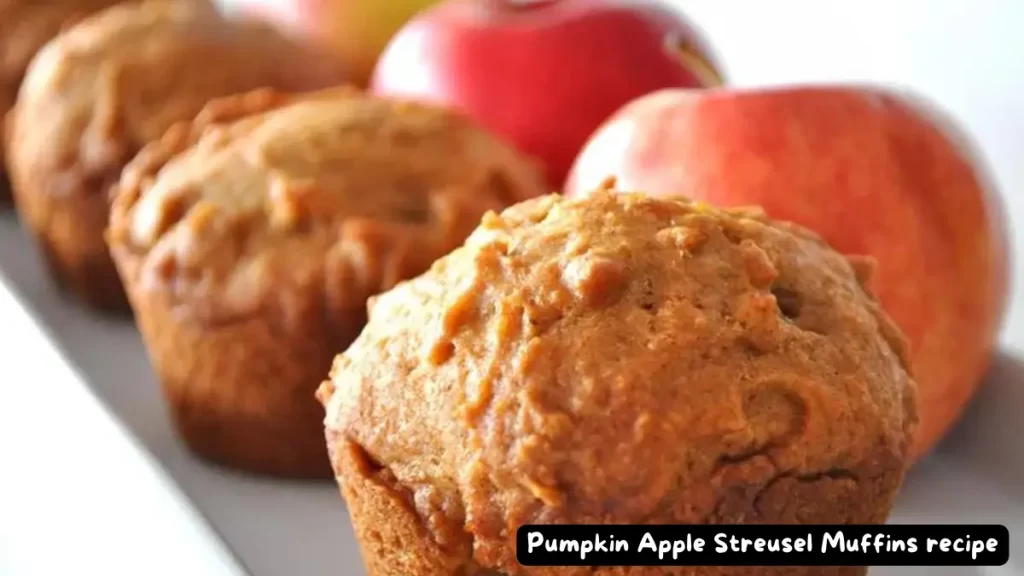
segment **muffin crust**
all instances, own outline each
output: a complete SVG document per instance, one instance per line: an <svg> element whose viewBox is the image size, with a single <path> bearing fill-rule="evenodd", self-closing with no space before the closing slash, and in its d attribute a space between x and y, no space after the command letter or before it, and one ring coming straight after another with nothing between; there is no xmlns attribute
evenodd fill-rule
<svg viewBox="0 0 1024 576"><path fill-rule="evenodd" d="M296 44L262 24L231 22L221 17L211 5L193 0L155 0L122 4L89 17L48 43L31 65L9 121L8 156L11 179L21 217L36 237L58 281L98 308L125 309L126 300L102 238L109 210L109 187L118 181L122 168L147 142L159 138L174 123L192 119L210 99L266 87L292 91L323 88L343 82L335 64L308 48Z"/></svg>
<svg viewBox="0 0 1024 576"><path fill-rule="evenodd" d="M20 85L30 62L40 48L63 29L92 13L117 4L121 0L51 0L44 2L37 0L0 0L0 136L4 133L4 118L15 103ZM11 200L9 185L7 181L3 150L0 145L0 207L9 204Z"/></svg>
<svg viewBox="0 0 1024 576"><path fill-rule="evenodd" d="M330 476L324 448L322 412L312 395L335 355L353 340L365 323L367 298L427 269L434 260L462 243L484 214L545 192L537 169L508 146L456 114L435 108L376 99L347 88L293 96L263 90L212 102L193 123L178 125L140 154L124 172L113 207L108 242L182 433L195 451L216 461L259 472L299 476Z"/></svg>
<svg viewBox="0 0 1024 576"><path fill-rule="evenodd" d="M807 230L769 220L755 210L721 210L687 201L600 190L586 199L541 198L486 217L464 246L436 263L429 272L376 298L367 328L336 363L317 395L325 405L328 442L334 469L350 511L370 575L701 575L864 574L864 568L526 568L515 563L515 529L529 523L881 523L902 481L916 412L904 338L866 289L871 263L841 257Z"/></svg>

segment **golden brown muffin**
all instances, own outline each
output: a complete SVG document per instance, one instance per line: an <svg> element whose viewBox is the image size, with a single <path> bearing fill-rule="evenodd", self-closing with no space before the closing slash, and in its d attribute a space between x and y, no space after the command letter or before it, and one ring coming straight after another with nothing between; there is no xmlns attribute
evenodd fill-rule
<svg viewBox="0 0 1024 576"><path fill-rule="evenodd" d="M265 87L294 91L323 88L342 82L334 63L262 25L228 22L211 7L191 0L123 4L89 17L45 46L31 65L9 121L8 158L11 178L20 216L37 239L58 281L98 308L127 309L127 303L102 237L109 210L108 187L118 179L122 168L144 144L161 136L173 123L191 119L210 99Z"/></svg>
<svg viewBox="0 0 1024 576"><path fill-rule="evenodd" d="M329 452L371 576L518 575L864 575L864 568L526 568L515 563L515 529L529 523L883 523L903 477L915 414L915 387L907 372L904 339L864 286L869 266L851 263L803 228L770 221L756 211L723 211L679 199L662 199L601 189L585 200L543 197L486 217L464 246L438 262L427 273L374 299L367 327L347 351L337 357L330 377L317 394L326 407Z"/></svg>
<svg viewBox="0 0 1024 576"><path fill-rule="evenodd" d="M4 116L14 105L18 90L30 61L41 47L64 28L92 13L117 4L121 0L0 0L0 134L2 134ZM11 201L4 165L3 151L0 147L0 206L6 206Z"/></svg>
<svg viewBox="0 0 1024 576"><path fill-rule="evenodd" d="M294 98L263 91L211 104L192 126L180 126L141 154L125 171L112 214L108 240L179 429L191 448L207 458L251 471L294 476L331 476L323 438L323 414L313 395L336 353L350 343L365 324L367 298L427 269L434 260L461 244L485 213L546 192L538 171L511 148L458 115L440 109L375 99L351 90L331 90Z"/></svg>

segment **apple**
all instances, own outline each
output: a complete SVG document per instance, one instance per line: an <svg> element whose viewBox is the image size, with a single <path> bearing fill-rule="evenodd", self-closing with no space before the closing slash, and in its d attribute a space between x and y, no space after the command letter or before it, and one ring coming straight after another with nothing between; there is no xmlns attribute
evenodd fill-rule
<svg viewBox="0 0 1024 576"><path fill-rule="evenodd" d="M968 139L933 104L913 95L863 86L804 87L713 91L665 90L631 102L608 120L587 144L574 165L567 189L569 195L585 194L611 175L621 188L655 193L680 193L721 206L761 205L769 215L811 228L842 253L872 255L878 262L873 288L884 308L906 334L911 344L911 366L918 382L920 423L913 452L916 459L928 451L956 419L976 389L987 367L1009 295L1008 237L1000 201L992 192L987 170Z"/></svg>
<svg viewBox="0 0 1024 576"><path fill-rule="evenodd" d="M494 132L501 135L540 162L553 189L561 189L573 159L592 132L609 116L632 99L662 88L718 86L723 80L705 42L684 17L655 2L633 0L447 0L419 14L397 33L382 55L371 82L371 90L380 95L423 100L460 109Z"/></svg>
<svg viewBox="0 0 1024 576"><path fill-rule="evenodd" d="M339 58L352 82L363 87L367 85L378 58L390 39L407 21L424 8L435 3L439 0L218 0L229 10L247 16L261 18L328 48Z"/></svg>

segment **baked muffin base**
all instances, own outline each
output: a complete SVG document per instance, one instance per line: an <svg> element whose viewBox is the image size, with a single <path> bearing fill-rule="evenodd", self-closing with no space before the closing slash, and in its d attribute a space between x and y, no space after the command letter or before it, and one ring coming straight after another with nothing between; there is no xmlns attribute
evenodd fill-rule
<svg viewBox="0 0 1024 576"><path fill-rule="evenodd" d="M121 315L130 315L131 311L126 294L103 238L108 206L104 197L90 197L44 198L30 190L22 192L14 187L15 203L23 224L34 237L52 279L60 288L96 310Z"/></svg>
<svg viewBox="0 0 1024 576"><path fill-rule="evenodd" d="M168 399L172 421L180 437L195 455L210 463L232 469L263 475L303 479L325 479L329 478L323 443L319 438L314 441L309 440L309 427L300 419L270 419L237 414L216 413L208 407L187 401L187 395L179 394ZM293 439L288 450L281 446L282 439ZM173 388L164 383L164 390Z"/></svg>
<svg viewBox="0 0 1024 576"><path fill-rule="evenodd" d="M354 312L343 329L332 329L326 313L318 306L310 306L288 321L276 318L268 311L248 318L209 323L182 317L168 293L131 287L130 294L138 325L146 341L148 353L159 379L177 432L192 452L208 461L236 469L263 475L308 479L330 479L331 472L323 435L323 412L314 395L336 352L349 344L365 321L365 314Z"/></svg>
<svg viewBox="0 0 1024 576"><path fill-rule="evenodd" d="M66 293L79 300L91 308L111 314L130 316L131 312L123 287L116 275L111 276L112 263L107 255L77 254L71 257L60 252L58 246L50 238L36 234L36 241L41 251L45 265L54 283Z"/></svg>
<svg viewBox="0 0 1024 576"><path fill-rule="evenodd" d="M13 199L10 186L10 183L5 173L0 168L0 209L5 209L11 207L13 203Z"/></svg>
<svg viewBox="0 0 1024 576"><path fill-rule="evenodd" d="M413 507L413 494L395 482L390 473L372 460L360 446L339 436L337 432L327 430L327 440L332 464L348 508L368 576L709 576L866 576L868 567L621 567L575 568L520 567L511 572L482 568L472 561L470 547L477 543L468 538L453 549L444 549L436 543ZM750 523L855 523L884 522L887 512L857 508L877 494L884 500L893 491L888 481L863 478L860 488L833 493L828 483L778 480L781 489L765 490L764 513L773 518L762 518ZM729 497L717 508L719 517L711 518L709 522L727 524L744 523L740 517L750 506L744 503L745 495L735 493L735 503ZM832 495L832 500L821 500L826 493ZM822 508L820 502L830 502L832 506Z"/></svg>

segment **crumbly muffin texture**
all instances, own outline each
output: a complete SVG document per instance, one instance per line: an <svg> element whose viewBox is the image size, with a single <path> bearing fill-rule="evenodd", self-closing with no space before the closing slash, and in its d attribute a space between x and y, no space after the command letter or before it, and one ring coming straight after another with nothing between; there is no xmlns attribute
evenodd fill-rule
<svg viewBox="0 0 1024 576"><path fill-rule="evenodd" d="M341 84L343 77L333 61L262 24L227 20L212 5L194 0L149 0L121 4L88 17L49 42L32 62L9 120L7 150L10 174L20 216L39 241L57 279L89 303L102 308L125 309L126 301L102 237L110 207L108 193L124 167L146 143L161 137L174 123L190 120L212 99L266 87L287 91L313 90Z"/></svg>
<svg viewBox="0 0 1024 576"><path fill-rule="evenodd" d="M336 353L350 344L365 324L367 298L427 269L433 261L464 242L484 213L545 193L539 171L507 145L458 114L443 109L378 99L347 88L293 96L264 90L212 102L192 123L179 125L141 153L124 172L112 210L108 241L179 430L194 452L215 461L258 473L330 478L323 436L323 412L313 395Z"/></svg>
<svg viewBox="0 0 1024 576"><path fill-rule="evenodd" d="M434 260L463 243L483 214L544 193L536 168L513 149L454 112L434 107L375 98L348 87L295 96L262 90L211 103L192 125L179 125L141 154L125 171L117 193L109 234L116 251L131 255L132 279L148 289L162 289L193 311L197 320L213 322L250 315L274 301L289 309L287 298L306 298L311 289L325 292L329 308L344 313L355 310L363 314L368 298L428 268Z"/></svg>
<svg viewBox="0 0 1024 576"><path fill-rule="evenodd" d="M263 87L301 90L342 82L333 62L315 63L319 54L284 37L266 25L248 21L233 21L222 18L211 4L195 0L146 0L121 4L85 19L45 46L26 76L15 128L12 145L24 149L25 156L41 156L37 161L59 170L74 162L82 175L118 177L122 166L145 144L162 136L172 124L193 118L210 99Z"/></svg>
<svg viewBox="0 0 1024 576"><path fill-rule="evenodd" d="M864 574L864 568L526 568L515 563L515 528L527 523L881 523L902 481L916 412L904 338L867 289L871 263L841 256L807 230L770 220L756 210L721 210L687 201L604 190L576 201L550 195L486 217L464 246L437 262L427 273L374 299L367 327L349 349L337 357L330 377L317 394L325 405L329 450L371 575L418 575Z"/></svg>

